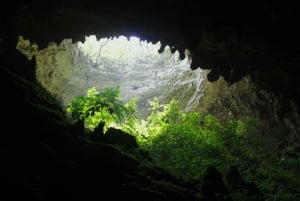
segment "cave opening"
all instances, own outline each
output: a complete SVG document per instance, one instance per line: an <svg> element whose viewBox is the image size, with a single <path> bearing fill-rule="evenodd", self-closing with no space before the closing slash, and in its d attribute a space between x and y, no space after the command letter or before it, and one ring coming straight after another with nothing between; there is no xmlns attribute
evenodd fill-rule
<svg viewBox="0 0 300 201"><path fill-rule="evenodd" d="M32 0L6 4L2 8L0 47L1 62L2 102L4 112L2 147L4 196L38 200L60 198L93 200L105 197L139 200L145 198L149 200L240 200L299 200L300 194L300 154L299 87L297 68L300 62L297 44L299 40L295 24L298 15L297 6L255 1L245 3L209 1L198 4L185 1L134 2L114 1L70 1L52 0L46 4L40 1ZM140 147L150 153L151 163L139 155L139 150L133 153L136 144L130 142L132 136L113 130L114 140L104 138L101 132L87 133L78 124L65 119L65 114L48 92L55 96L64 106L74 97L84 94L93 85L100 92L108 87L120 86L122 98L126 101L133 97L140 97L138 107L146 110L148 101L157 95L164 104L172 97L180 101L180 106L188 112L183 113L173 104L167 106L165 111L154 113L149 120L137 119L129 134L137 133ZM230 193L230 198L218 193L210 194L214 188L211 182L215 177L200 178L210 166L216 168L222 175L216 184L223 180ZM160 54L153 53L144 57L138 50L140 45L127 46L128 40L137 43L147 43L144 47L157 49L156 45L161 45ZM29 62L15 50L16 38L20 34L39 44L34 44L20 37L18 47L33 62ZM123 42L111 51L110 57L102 57L107 46L115 43L120 38ZM151 44L136 37L103 37L135 32L142 38L156 43ZM185 46L191 51L194 71L190 70L191 59L189 53L183 54ZM189 183L170 177L167 173L187 179ZM197 66L213 69L208 74ZM97 36L87 36L85 42L82 36L96 32ZM139 115L147 117L148 109ZM177 57L176 47L180 50L181 57ZM135 55L139 60L131 63ZM148 69L142 66L156 66ZM195 108L196 113L188 113ZM170 58L163 61L162 57Z"/></svg>
<svg viewBox="0 0 300 201"><path fill-rule="evenodd" d="M137 114L141 119L149 115L149 102L156 96L162 103L166 103L173 99L177 99L184 110L188 111L196 107L199 103L203 87L203 80L205 79L207 71L200 68L193 70L190 67L192 58L186 48L184 59L181 59L179 51L174 51L170 46L166 45L161 53L159 51L162 47L159 41L155 44L134 36L127 37L123 35L116 37L110 37L97 39L96 35L88 35L83 42L79 41L73 43L71 39L64 39L60 44L52 43L45 49L39 50L35 44L30 45L29 41L19 37L17 48L29 58L34 54L36 58L36 79L61 102L63 107L66 107L75 97L86 94L87 90L94 86L99 93L108 88L119 88L121 97L125 103L133 98L137 99ZM28 49L23 46L30 46Z"/></svg>
<svg viewBox="0 0 300 201"><path fill-rule="evenodd" d="M205 70L198 68L194 70L190 69L191 60L187 49L185 57L182 61L178 52L171 51L172 47L166 46L162 53L158 53L161 43L152 44L135 37L129 37L121 36L113 38L102 38L98 40L96 36L87 36L85 42L74 42L70 39L63 40L60 44L52 43L45 49L38 50L38 46L20 37L17 48L30 59L34 54L36 59L36 79L59 100L65 105L76 96L85 94L90 87L94 87L100 92L106 88L120 86L121 94L125 102L134 97L139 97L138 110L142 118L135 121L127 131L134 131L139 145L142 149L148 151L155 164L177 176L184 178L195 178L209 167L216 167L226 177L234 167L238 167L241 174L247 183L253 181L266 197L272 197L268 190L281 183L276 180L282 178L291 182L285 189L276 196L283 197L287 194L295 197L299 195L295 186L299 185L299 181L293 180L298 158L290 157L288 148L285 152L277 149L281 142L282 136L274 137L274 133L287 133L291 127L285 123L290 119L278 120L269 118L277 115L276 110L280 109L276 97L262 89L258 90L249 77L245 77L240 81L230 85L222 78L212 83L206 81L207 74ZM177 99L186 113L181 112L174 103L169 103L163 112L153 112L147 120L143 121L143 117L148 116L147 104L154 97L158 97L162 103L167 103L173 98ZM102 142L97 129L94 129L88 139ZM231 189L236 200L247 195L241 195L239 190ZM262 175L272 178L269 182L259 176ZM196 113L189 113L193 108L197 108ZM204 109L205 113L198 110L200 105ZM152 112L156 102L152 102ZM286 169L286 163L290 168ZM261 194L257 195L261 199Z"/></svg>

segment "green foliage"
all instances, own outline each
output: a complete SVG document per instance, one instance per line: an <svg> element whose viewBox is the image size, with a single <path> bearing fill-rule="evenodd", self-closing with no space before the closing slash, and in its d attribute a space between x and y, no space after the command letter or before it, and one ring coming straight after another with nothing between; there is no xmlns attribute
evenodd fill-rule
<svg viewBox="0 0 300 201"><path fill-rule="evenodd" d="M119 95L120 93L119 88L109 88L105 90L101 93L97 93L96 88L92 86L87 92L87 96L78 96L70 103L66 109L67 113L75 120L80 120L84 121L85 127L89 129L93 129L101 122L105 122L105 129L113 125L116 127L125 122L130 122L130 119L134 118L135 108L135 104L134 100L126 104L121 101Z"/></svg>
<svg viewBox="0 0 300 201"><path fill-rule="evenodd" d="M167 123L171 125L176 125L181 123L182 121L183 115L184 115L182 110L180 108L178 101L173 99L173 100L170 101L170 103L165 105L164 107L164 111L162 117L162 118L166 124Z"/></svg>
<svg viewBox="0 0 300 201"><path fill-rule="evenodd" d="M139 128L138 130L137 126L139 123L138 119L135 117L136 109L136 105L137 99L134 98L129 101L129 102L125 104L124 108L126 108L126 119L125 117L123 123L120 124L120 128L124 131L131 134L135 134L139 133Z"/></svg>
<svg viewBox="0 0 300 201"><path fill-rule="evenodd" d="M163 107L163 111L157 111L157 100L155 100L153 111L148 120L151 120L148 126L148 131L149 135L146 142L142 147L150 152L156 163L175 174L183 176L194 177L210 166L220 165L226 157L226 153L223 149L219 134L221 130L221 126L211 114L203 118L199 113L193 112L184 114L182 110L180 109L177 101L173 100L168 104ZM153 121L156 130L153 133Z"/></svg>
<svg viewBox="0 0 300 201"><path fill-rule="evenodd" d="M162 105L156 97L150 103L150 107L151 113L146 120L140 120L135 117L136 105L136 100L134 99L125 104L119 98L119 89L108 89L101 93L97 93L95 88L88 89L87 96L79 96L72 101L67 109L68 114L75 120L83 120L87 128L91 129L95 127L101 122L105 122L107 126L113 126L135 135L138 143L141 148L148 151L155 164L165 169L178 176L192 178L198 178L208 167L213 166L224 173L232 166L238 166L243 179L247 182L254 182L264 194L267 201L282 201L299 200L300 193L299 168L300 154L295 151L293 147L289 147L283 151L277 149L279 142L274 139L261 135L259 125L259 120L252 118L240 120L234 118L230 115L227 121L221 123L212 115L203 116L196 112L190 112L184 113L180 108L177 100L171 100L169 104ZM231 193L234 200L256 200L242 190Z"/></svg>
<svg viewBox="0 0 300 201"><path fill-rule="evenodd" d="M143 135L150 136L155 136L161 133L164 128L166 124L163 120L164 116L163 117L164 113L160 110L162 110L163 106L159 104L159 100L156 98L154 98L153 101L150 101L151 109L152 111L150 115L147 119L147 125L146 123L147 130L147 134L145 134Z"/></svg>
<svg viewBox="0 0 300 201"><path fill-rule="evenodd" d="M291 158L286 152L283 153L276 148L279 142L274 139L268 138L260 134L259 119L250 118L242 120L234 119L231 115L226 122L221 123L212 115L201 116L201 114L194 112L183 113L180 109L177 102L173 100L168 104L164 105L160 105L158 100L154 99L151 103L152 108L152 112L144 124L146 128L147 135L138 135L140 146L148 151L156 164L178 176L192 178L199 178L209 166L213 166L225 173L232 165L238 166L241 172L243 179L247 182L254 182L264 194L266 200L298 200L300 195L300 190L299 171L300 167L299 162L300 157ZM256 200L255 196L251 197L244 190L234 191L232 195L235 200Z"/></svg>

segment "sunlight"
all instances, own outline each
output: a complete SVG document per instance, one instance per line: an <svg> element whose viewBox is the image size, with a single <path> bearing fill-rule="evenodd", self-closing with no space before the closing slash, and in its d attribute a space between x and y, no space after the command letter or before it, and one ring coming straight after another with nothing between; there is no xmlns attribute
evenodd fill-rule
<svg viewBox="0 0 300 201"><path fill-rule="evenodd" d="M131 64L129 63L134 63L136 59L143 57L147 54L148 56L151 55L158 58L159 55L158 50L161 45L159 41L155 44L149 43L146 41L141 40L137 37L131 36L128 41L128 38L124 36L106 38L102 38L98 41L95 35L85 36L85 43L79 42L77 48L85 55L94 63L99 63L101 59L105 58L111 60L118 60L122 63Z"/></svg>

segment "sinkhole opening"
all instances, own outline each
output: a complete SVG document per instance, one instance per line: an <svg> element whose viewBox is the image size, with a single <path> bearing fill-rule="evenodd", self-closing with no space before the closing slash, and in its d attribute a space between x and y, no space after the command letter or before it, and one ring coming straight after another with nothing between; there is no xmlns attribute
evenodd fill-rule
<svg viewBox="0 0 300 201"><path fill-rule="evenodd" d="M36 58L36 79L59 100L63 106L67 106L75 97L86 94L87 90L94 86L99 93L108 88L119 88L121 97L125 103L133 98L137 98L137 106L138 116L142 118L149 115L149 103L155 96L159 99L161 103L166 103L173 99L177 99L183 110L188 111L198 106L201 97L203 86L203 81L206 77L206 72L200 68L193 70L190 68L191 60L188 49L185 52L185 58L181 59L178 51L173 52L169 46L165 46L161 54L158 50L162 47L160 42L154 43L146 41L134 36L128 37L122 35L117 37L98 38L94 35L85 36L85 41L77 41L73 43L72 39L64 39L60 44L50 43L47 48L40 50L35 46L29 44L30 48L24 48L26 43L28 47L28 41L19 36L19 41L17 48L29 57L34 54Z"/></svg>
<svg viewBox="0 0 300 201"><path fill-rule="evenodd" d="M299 194L296 188L300 185L294 173L297 168L294 164L299 164L290 145L285 151L277 148L283 144L278 140L274 139L274 135L285 128L278 122L279 127L274 127L274 120L269 131L268 119L257 119L255 114L259 114L259 106L267 105L272 98L269 94L261 94L263 99L258 99L256 89L247 77L238 84L232 85L227 85L222 80L214 86L205 83L207 71L198 68L194 70L190 69L191 60L187 52L184 59L180 59L179 53L170 51L170 47L166 46L162 53L157 53L161 46L159 42L155 44L132 37L121 36L113 38L100 38L92 35L86 37L84 42L77 42L73 43L71 39L65 39L60 44L50 43L47 48L39 50L37 45L20 37L16 48L30 59L35 55L36 61L36 78L41 84L45 88L66 106L76 97L87 94L88 90L93 87L100 93L109 88L119 87L121 97L125 103L133 98L137 98L137 118L131 118L131 112L119 127L131 134L135 134L139 147L149 152L154 164L174 174L184 178L199 178L208 167L215 167L223 173L234 170L242 178L250 178L252 187L255 183L266 197L272 199L278 190L276 186L286 186L275 195L284 200L296 200ZM102 110L98 113L97 108L91 109L92 113L84 107L84 122L94 128L95 135L87 135L88 138L102 143L111 138L105 138L97 134L99 122L104 119L101 115L108 117L105 124L112 125L117 118L112 118L110 107L106 110L106 102L102 102ZM243 189L233 192L234 200L247 200L249 193ZM207 107L210 114L204 116L199 112L188 112L202 106L205 102L209 103ZM159 102L151 101L156 97L161 104L171 103L161 113L156 111ZM114 143L123 145L131 141L118 132L119 138ZM264 111L266 118L270 117L273 111L273 107ZM230 174L224 174L225 181L230 182ZM177 107L176 102L172 103L172 99L177 100L181 108ZM277 139L285 139L287 131L283 130L284 136ZM259 199L254 196L254 200L260 200L262 194L258 193ZM249 185L247 183L240 179L243 185ZM248 117L241 120L235 117ZM205 87L205 96L201 98ZM149 116L150 110L155 111ZM220 118L214 117L216 113ZM96 92L91 90L91 94ZM118 107L126 111L123 107Z"/></svg>

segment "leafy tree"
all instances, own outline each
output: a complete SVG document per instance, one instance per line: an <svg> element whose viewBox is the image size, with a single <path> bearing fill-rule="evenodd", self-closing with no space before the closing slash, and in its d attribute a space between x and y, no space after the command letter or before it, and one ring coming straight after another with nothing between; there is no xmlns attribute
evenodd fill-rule
<svg viewBox="0 0 300 201"><path fill-rule="evenodd" d="M178 101L173 99L169 102L169 104L164 105L163 111L164 110L162 117L163 121L166 123L174 125L174 124L178 124L182 122L183 114L184 114L179 105Z"/></svg>
<svg viewBox="0 0 300 201"><path fill-rule="evenodd" d="M147 134L145 134L143 135L150 136L154 136L161 133L161 132L166 124L163 120L163 113L162 111L163 107L159 102L158 98L155 97L151 102L150 100L150 104L152 112L151 112L150 116L147 117L147 125L146 123L147 130Z"/></svg>
<svg viewBox="0 0 300 201"><path fill-rule="evenodd" d="M145 122L147 135L138 135L138 140L142 148L148 150L154 161L158 165L178 175L182 176L195 177L210 166L214 166L224 172L233 164L239 163L239 155L247 150L245 145L247 141L246 135L249 130L248 122L232 119L225 123L221 123L212 115L201 116L198 112L190 112L184 113L180 108L179 104L176 100L172 100L167 104L161 105L158 99L154 98L150 103L152 112Z"/></svg>
<svg viewBox="0 0 300 201"><path fill-rule="evenodd" d="M126 108L126 118L124 118L124 121L120 124L120 128L124 131L131 134L137 134L141 132L138 128L138 126L140 123L140 122L136 117L135 115L136 111L136 105L137 99L134 98L129 101L129 102L124 105L124 108Z"/></svg>
<svg viewBox="0 0 300 201"><path fill-rule="evenodd" d="M126 104L122 102L119 96L120 93L119 88L109 88L105 89L102 93L97 93L95 86L88 89L86 96L78 96L70 103L66 109L67 112L75 121L80 120L84 121L85 127L92 130L101 122L105 123L105 130L111 126L118 127L122 123L131 121L134 117L135 109L135 101L132 101Z"/></svg>

